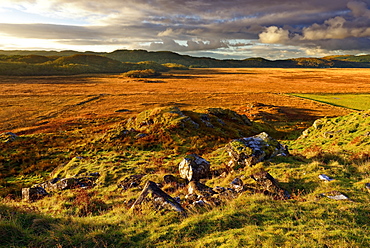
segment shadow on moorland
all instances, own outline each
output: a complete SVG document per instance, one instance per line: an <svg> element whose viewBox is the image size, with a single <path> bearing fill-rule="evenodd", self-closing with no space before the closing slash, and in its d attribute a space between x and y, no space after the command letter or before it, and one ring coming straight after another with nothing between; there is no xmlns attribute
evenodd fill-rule
<svg viewBox="0 0 370 248"><path fill-rule="evenodd" d="M269 121L277 121L294 122L299 121L312 122L317 119L322 118L329 115L325 114L319 113L319 110L306 108L300 108L288 106L279 106L271 105L260 103L259 102L256 106L251 109L251 111L255 112L258 119Z"/></svg>
<svg viewBox="0 0 370 248"><path fill-rule="evenodd" d="M96 76L90 75L69 75L65 76L1 76L0 79L0 84L87 84L95 83L97 82L93 80L94 77L94 79L101 76L102 75L94 75Z"/></svg>

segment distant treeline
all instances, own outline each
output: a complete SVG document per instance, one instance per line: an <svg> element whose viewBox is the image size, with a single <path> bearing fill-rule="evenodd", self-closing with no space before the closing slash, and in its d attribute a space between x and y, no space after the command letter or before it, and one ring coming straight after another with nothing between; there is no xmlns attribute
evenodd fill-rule
<svg viewBox="0 0 370 248"><path fill-rule="evenodd" d="M370 68L370 55L355 56L351 55L339 56L333 56L321 58L303 58L280 60L269 60L262 58L250 58L242 60L220 60L204 57L194 57L166 51L160 52L150 52L143 50L118 50L108 53L65 51L40 51L12 50L10 51L0 50L0 75L65 75L95 73L121 73L133 70L139 70L152 69L161 72L171 69L204 68L307 68Z"/></svg>

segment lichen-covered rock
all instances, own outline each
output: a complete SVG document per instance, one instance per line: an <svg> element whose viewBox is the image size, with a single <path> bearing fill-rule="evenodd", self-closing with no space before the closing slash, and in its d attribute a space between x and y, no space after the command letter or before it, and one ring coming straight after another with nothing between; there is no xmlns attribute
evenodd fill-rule
<svg viewBox="0 0 370 248"><path fill-rule="evenodd" d="M159 188L157 184L151 181L148 181L144 187L140 195L137 199L133 204L131 208L132 209L134 209L139 205L146 199L149 199L155 207L159 209L164 208L168 208L176 211L181 213L185 215L185 209L173 198Z"/></svg>
<svg viewBox="0 0 370 248"><path fill-rule="evenodd" d="M18 138L19 137L15 134L11 132L7 132L0 134L0 142L6 143L10 143L11 142Z"/></svg>
<svg viewBox="0 0 370 248"><path fill-rule="evenodd" d="M270 137L267 133L263 132L259 134L251 137L232 140L226 147L227 152L228 152L231 159L229 163L229 167L234 170L240 168L247 166L252 166L259 162L266 160L278 155L282 155L284 156L288 154L288 150L287 147L281 144L276 140Z"/></svg>
<svg viewBox="0 0 370 248"><path fill-rule="evenodd" d="M40 187L41 187L47 191L56 191L74 188L77 187L78 183L76 179L72 178L67 178L59 179L61 178L56 178L51 180L40 184L35 185L33 186Z"/></svg>
<svg viewBox="0 0 370 248"><path fill-rule="evenodd" d="M278 183L268 172L262 171L251 175L251 179L255 180L265 193L269 194L273 196L278 199L287 199L291 198L289 192L280 187Z"/></svg>
<svg viewBox="0 0 370 248"><path fill-rule="evenodd" d="M179 172L181 177L190 181L195 181L203 178L207 178L210 174L210 164L208 161L201 157L196 154L190 154L185 157L179 164Z"/></svg>
<svg viewBox="0 0 370 248"><path fill-rule="evenodd" d="M100 174L98 173L90 173L90 175L88 176L75 177L67 178L55 178L51 180L47 181L43 183L34 185L33 187L40 187L44 189L48 192L55 191L59 191L69 189L78 188L89 187L93 187L95 184L96 179L98 178Z"/></svg>
<svg viewBox="0 0 370 248"><path fill-rule="evenodd" d="M22 191L22 200L27 201L35 201L41 199L47 195L49 195L48 194L44 188L40 187L34 187L30 188L23 188Z"/></svg>

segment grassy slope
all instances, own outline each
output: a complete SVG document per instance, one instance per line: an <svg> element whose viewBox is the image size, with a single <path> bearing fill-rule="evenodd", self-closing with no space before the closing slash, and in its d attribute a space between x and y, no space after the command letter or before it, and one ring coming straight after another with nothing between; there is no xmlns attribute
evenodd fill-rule
<svg viewBox="0 0 370 248"><path fill-rule="evenodd" d="M157 109L142 113L129 123L125 119L119 124L112 124L109 128L99 129L99 124L82 125L77 129L65 132L24 136L13 143L3 145L1 149L10 149L7 154L15 156L12 147L25 146L23 157L38 155L41 160L65 159L68 163L54 171L62 176L88 171L101 173L97 187L87 190L71 190L56 193L32 204L4 198L0 207L0 234L3 246L28 247L221 247L324 247L368 247L370 243L368 225L370 196L363 185L368 182L370 169L369 112L362 112L332 119L319 120L299 140L289 142L293 155L286 158L282 157L259 164L255 167L237 171L224 178L213 178L206 184L227 186L233 178L238 176L253 188L254 182L248 177L252 172L262 168L278 179L282 186L292 192L292 200L278 201L262 194L247 192L215 208L194 209L186 219L173 212L156 212L146 206L139 212L133 213L128 210L127 203L129 199L135 199L140 192L139 188L122 191L115 184L126 175L141 173L147 174L144 179L160 182L165 173L177 173L177 164L186 152L197 152L210 161L213 169L221 168L229 159L220 148L228 141L224 137L240 136L240 124L226 118L229 129L223 130L220 125L214 130L204 126L199 130L193 130L191 122L185 122L186 129L171 129L182 121L183 117L170 112ZM338 190L349 196L353 201L335 201L318 195L333 190ZM140 140L122 135L124 130L133 127L144 133L160 134ZM257 123L244 130L243 137L270 127ZM52 143L32 148L32 144L41 144L45 141L54 142L60 146L54 151L48 148ZM140 128L140 123L148 117L158 125ZM318 174L326 174L336 179L328 183L319 180ZM198 114L187 111L186 115L202 125ZM18 183L25 178L20 175L7 183ZM30 181L43 180L39 171ZM69 159L77 154L85 159ZM87 210L87 216L81 216L81 210ZM213 134L206 138L203 131Z"/></svg>

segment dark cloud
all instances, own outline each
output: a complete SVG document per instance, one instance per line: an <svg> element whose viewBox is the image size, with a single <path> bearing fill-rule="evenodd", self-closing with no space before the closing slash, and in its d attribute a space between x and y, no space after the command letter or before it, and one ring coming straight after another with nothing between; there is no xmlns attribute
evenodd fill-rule
<svg viewBox="0 0 370 248"><path fill-rule="evenodd" d="M304 26L300 29L282 28L284 27L272 26L266 27L264 31L259 34L260 41L264 43L275 44L279 44L299 46L310 48L315 47L329 51L336 50L351 51L349 50L357 51L361 50L365 51L369 51L370 47L370 11L368 8L367 1L349 1L346 6L348 7L349 11L342 15L335 16L326 20L321 23L314 23L308 26Z"/></svg>
<svg viewBox="0 0 370 248"><path fill-rule="evenodd" d="M15 37L24 38L53 39L66 44L86 45L115 44L124 46L141 48L147 43L147 49L154 50L170 50L184 53L193 51L219 55L219 51L225 51L231 54L238 51L246 55L265 56L267 51L271 55L272 49L285 56L303 54L306 49L345 50L360 51L369 47L365 44L369 41L370 33L370 0L324 0L297 1L293 0L168 0L118 0L102 1L80 0L52 0L48 1L34 0L2 0L0 7L15 7L23 11L58 18L64 18L84 20L90 25L80 26L48 24L0 24L0 33ZM257 47L257 43L270 44L264 47ZM236 43L232 40L244 40Z"/></svg>

